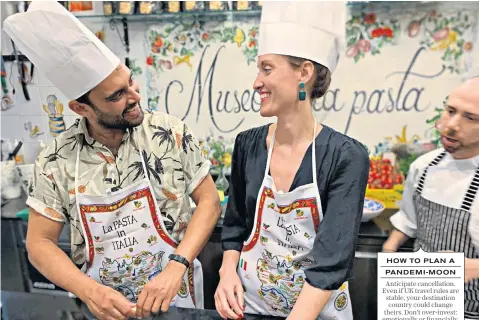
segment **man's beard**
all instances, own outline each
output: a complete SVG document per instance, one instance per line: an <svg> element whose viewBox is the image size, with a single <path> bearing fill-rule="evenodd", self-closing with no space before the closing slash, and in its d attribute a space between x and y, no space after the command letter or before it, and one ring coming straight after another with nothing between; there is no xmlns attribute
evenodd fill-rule
<svg viewBox="0 0 479 320"><path fill-rule="evenodd" d="M106 129L125 130L139 126L143 122L144 114L139 101L137 103L130 105L123 111L122 115L112 116L104 113L95 106L91 105L97 117L97 123ZM135 107L137 104L140 110L140 114L137 118L132 121L124 118L126 111Z"/></svg>

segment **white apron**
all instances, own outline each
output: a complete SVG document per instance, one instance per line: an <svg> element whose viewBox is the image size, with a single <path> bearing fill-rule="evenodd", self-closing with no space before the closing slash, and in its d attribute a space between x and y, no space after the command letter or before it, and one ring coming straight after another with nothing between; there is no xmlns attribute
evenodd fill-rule
<svg viewBox="0 0 479 320"><path fill-rule="evenodd" d="M177 244L167 232L157 206L156 200L149 180L146 176L141 180L116 192L109 192L105 195L97 196L76 192L77 208L82 220L82 230L86 240L86 254L87 260L85 273L99 283L112 288L120 292L131 302L136 303L139 296L144 286L163 270L169 260L168 256L174 252ZM171 306L203 309L203 279L201 263L196 258L184 276L182 284L179 292L171 302ZM75 182L75 190L82 184L86 184L79 175L79 164L80 148L78 148L76 163ZM147 171L140 146L140 156L145 174Z"/></svg>
<svg viewBox="0 0 479 320"><path fill-rule="evenodd" d="M323 217L320 197L317 185L316 170L316 157L315 146L316 128L315 124L312 146L312 165L313 183L301 186L288 193L279 193L275 191L273 178L269 175L269 169L274 143L274 133L271 140L264 177L257 199L254 228L250 236L244 244L240 257L238 272L245 291L245 313L259 314L285 317L289 315L300 293L305 281L305 275L304 270L313 263L313 248L314 240ZM353 320L347 281L339 289L334 291L329 301L320 314L319 319Z"/></svg>

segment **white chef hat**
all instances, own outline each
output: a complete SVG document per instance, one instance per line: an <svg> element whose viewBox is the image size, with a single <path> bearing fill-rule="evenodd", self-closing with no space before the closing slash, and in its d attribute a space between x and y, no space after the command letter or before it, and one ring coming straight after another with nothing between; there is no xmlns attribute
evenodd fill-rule
<svg viewBox="0 0 479 320"><path fill-rule="evenodd" d="M27 11L9 16L4 22L4 29L24 55L70 100L75 100L93 88L106 78L120 64L120 59L114 54L87 28L74 16L56 1L32 1Z"/></svg>
<svg viewBox="0 0 479 320"><path fill-rule="evenodd" d="M341 50L344 46L346 15L347 9L344 1L264 1L262 11L259 31L258 56L266 54L277 54L295 56L311 60L328 68L332 74L336 68Z"/></svg>

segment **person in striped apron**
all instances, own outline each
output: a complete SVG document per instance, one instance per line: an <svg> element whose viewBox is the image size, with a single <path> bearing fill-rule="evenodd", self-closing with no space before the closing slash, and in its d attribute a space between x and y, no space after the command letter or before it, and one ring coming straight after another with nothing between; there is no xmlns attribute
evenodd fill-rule
<svg viewBox="0 0 479 320"><path fill-rule="evenodd" d="M383 246L384 252L395 252L409 238L415 238L414 250L422 249L427 252L452 251L465 253L465 285L464 306L466 319L479 319L479 253L472 243L471 232L479 232L468 229L472 217L479 215L479 78L475 77L468 80L455 89L447 99L443 113L436 126L440 133L443 147L423 155L411 164L407 178L399 211L389 219L395 228Z"/></svg>
<svg viewBox="0 0 479 320"><path fill-rule="evenodd" d="M479 252L479 210L475 210L471 215L471 219L468 227L469 233L470 236L473 244L476 250L476 252ZM479 78L479 65L477 65L470 71L471 78Z"/></svg>

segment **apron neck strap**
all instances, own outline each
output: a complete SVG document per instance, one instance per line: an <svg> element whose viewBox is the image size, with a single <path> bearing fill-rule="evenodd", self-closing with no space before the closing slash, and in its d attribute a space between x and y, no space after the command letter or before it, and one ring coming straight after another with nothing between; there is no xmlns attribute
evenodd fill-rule
<svg viewBox="0 0 479 320"><path fill-rule="evenodd" d="M75 195L78 187L79 171L80 153L81 147L81 143L80 141L77 147L76 163L75 168L75 187L74 185L75 191ZM145 161L143 155L143 150L141 146L141 142L139 140L137 143L139 151L139 155L141 160L145 178L148 178L148 173ZM130 135L130 139L134 139L133 134L137 132L137 128L136 127L131 131Z"/></svg>
<svg viewBox="0 0 479 320"><path fill-rule="evenodd" d="M447 152L443 151L432 161L429 164L424 170L419 180L418 186L416 190L421 194L423 189L425 180L429 167L437 165L445 156Z"/></svg>
<svg viewBox="0 0 479 320"><path fill-rule="evenodd" d="M75 195L77 194L78 187L79 169L80 151L82 147L81 144L82 142L80 141L77 146L76 162L75 169L75 181L74 185ZM77 138L78 140L78 135Z"/></svg>
<svg viewBox="0 0 479 320"><path fill-rule="evenodd" d="M466 211L470 211L473 202L477 194L479 187L479 166L476 170L475 174L467 191L464 197L461 207L461 209Z"/></svg>
<svg viewBox="0 0 479 320"><path fill-rule="evenodd" d="M145 179L148 179L148 170L145 161L146 161L144 157L143 156L143 148L142 150L140 139L138 139L137 143L139 151L139 153L143 169ZM136 127L132 130L130 138L133 139L134 139L133 134L134 132L136 134L138 129ZM145 156L146 158L146 153Z"/></svg>
<svg viewBox="0 0 479 320"><path fill-rule="evenodd" d="M317 183L316 164L316 155L315 140L316 136L317 124L316 119L313 112L314 125L314 129L312 143L312 166L313 182L316 186ZM273 147L273 145L274 147L276 128L272 136L268 150L267 164L266 164L264 176L266 178L269 174L270 164L272 156Z"/></svg>
<svg viewBox="0 0 479 320"><path fill-rule="evenodd" d="M312 169L313 181L314 185L317 185L317 180L316 161L316 149L315 145L316 145L315 141L317 128L317 123L313 113L314 123L314 128L312 144Z"/></svg>
<svg viewBox="0 0 479 320"><path fill-rule="evenodd" d="M461 204L461 209L465 211L470 211L473 202L478 192L479 188L479 166L476 170L475 174ZM421 194L423 189L428 169L432 166L437 165L445 156L447 152L443 151L426 167L419 180L417 191Z"/></svg>
<svg viewBox="0 0 479 320"><path fill-rule="evenodd" d="M269 172L270 163L272 155L273 147L275 139L275 137L276 129L273 133L270 143L270 145L268 149L268 154L267 161L264 174L264 177L265 179Z"/></svg>

